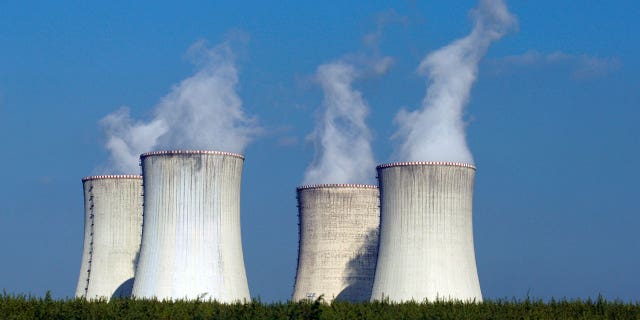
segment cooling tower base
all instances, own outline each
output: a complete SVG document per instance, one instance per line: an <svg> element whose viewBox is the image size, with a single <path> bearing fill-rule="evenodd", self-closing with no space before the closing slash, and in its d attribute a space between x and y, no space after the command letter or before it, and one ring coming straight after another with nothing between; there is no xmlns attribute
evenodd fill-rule
<svg viewBox="0 0 640 320"><path fill-rule="evenodd" d="M472 201L475 167L466 164L421 162L423 163L402 163L382 165L377 168L381 195L381 216L379 253L371 300L389 300L394 302L411 301L459 300L481 302L482 298L476 267L473 238L472 217Z"/></svg>
<svg viewBox="0 0 640 320"><path fill-rule="evenodd" d="M240 223L240 192L243 156L231 153L212 151L160 151L141 155L144 180L144 214L142 243L132 295L139 298L216 300L224 303L250 300L242 249Z"/></svg>
<svg viewBox="0 0 640 320"><path fill-rule="evenodd" d="M294 301L309 299L314 300L322 296L327 303L333 300L355 302L366 301L370 298L377 253L379 211L378 188L374 186L360 185L312 185L297 188L300 226L298 264L293 296Z"/></svg>
<svg viewBox="0 0 640 320"><path fill-rule="evenodd" d="M106 175L87 177L83 179L83 183L85 206L85 234L81 269L76 292L76 296L91 299L119 297L130 297L132 289L125 290L124 283L131 283L135 269L135 261L140 246L142 226L142 177L133 175Z"/></svg>

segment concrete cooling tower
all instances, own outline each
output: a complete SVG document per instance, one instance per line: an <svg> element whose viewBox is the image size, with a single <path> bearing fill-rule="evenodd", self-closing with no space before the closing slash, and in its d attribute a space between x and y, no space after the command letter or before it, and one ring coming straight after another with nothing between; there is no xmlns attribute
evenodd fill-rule
<svg viewBox="0 0 640 320"><path fill-rule="evenodd" d="M472 222L472 201L475 167L468 164L441 162L407 162L386 164L377 167L381 198L381 219L379 253L371 300L388 299L392 302L433 300L443 300L482 301L475 259Z"/></svg>
<svg viewBox="0 0 640 320"><path fill-rule="evenodd" d="M326 302L336 300L356 302L370 299L377 255L379 215L379 194L377 186L342 184L326 184L297 187L299 215L299 240L298 263L293 296L293 300L315 299L323 295Z"/></svg>
<svg viewBox="0 0 640 320"><path fill-rule="evenodd" d="M82 263L76 292L76 296L90 299L120 297L130 297L132 289L136 258L140 247L142 224L142 177L135 175L107 175L86 177L82 179L84 192L85 224Z"/></svg>
<svg viewBox="0 0 640 320"><path fill-rule="evenodd" d="M142 241L132 296L139 298L178 299L208 299L226 302L250 300L242 249L240 219L240 195L241 179L244 156L232 153L213 151L161 151L141 154L141 160L144 184L144 215Z"/></svg>

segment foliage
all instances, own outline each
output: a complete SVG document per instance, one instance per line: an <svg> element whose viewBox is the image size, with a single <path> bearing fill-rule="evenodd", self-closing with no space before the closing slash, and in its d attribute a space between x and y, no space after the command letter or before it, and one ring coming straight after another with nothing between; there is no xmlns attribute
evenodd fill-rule
<svg viewBox="0 0 640 320"><path fill-rule="evenodd" d="M640 319L640 304L617 301L608 301L601 298L594 300L565 300L544 302L540 300L507 300L487 301L480 303L444 302L423 303L411 302L401 304L385 302L369 302L357 303L335 302L327 305L321 298L315 301L275 303L269 304L256 300L247 303L223 304L213 301L194 300L190 301L167 301L128 299L100 300L89 301L82 299L53 300L48 292L45 298L21 295L10 295L5 292L0 297L0 319L443 319L614 319Z"/></svg>

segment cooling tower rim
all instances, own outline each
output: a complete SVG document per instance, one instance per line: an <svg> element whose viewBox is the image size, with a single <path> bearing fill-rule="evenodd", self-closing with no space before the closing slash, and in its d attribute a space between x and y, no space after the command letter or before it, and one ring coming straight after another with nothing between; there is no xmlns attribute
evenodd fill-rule
<svg viewBox="0 0 640 320"><path fill-rule="evenodd" d="M380 188L376 185L360 184L308 184L310 185L306 185L298 186L296 189L297 191L309 189L334 188L349 188L372 189L376 189Z"/></svg>
<svg viewBox="0 0 640 320"><path fill-rule="evenodd" d="M163 150L159 151L155 151L144 153L140 155L140 159L151 156L174 155L201 155L205 154L214 155L218 155L229 156L239 158L244 160L244 156L240 154L231 152L210 150Z"/></svg>
<svg viewBox="0 0 640 320"><path fill-rule="evenodd" d="M141 180L143 176L139 175L96 175L92 176L87 176L82 178L83 182L92 180L111 179L137 179Z"/></svg>
<svg viewBox="0 0 640 320"><path fill-rule="evenodd" d="M469 168L476 170L476 166L468 163L454 162L429 161L417 161L415 162L397 162L382 164L377 166L376 168L379 169L402 166L417 166L421 165L438 166L453 166Z"/></svg>

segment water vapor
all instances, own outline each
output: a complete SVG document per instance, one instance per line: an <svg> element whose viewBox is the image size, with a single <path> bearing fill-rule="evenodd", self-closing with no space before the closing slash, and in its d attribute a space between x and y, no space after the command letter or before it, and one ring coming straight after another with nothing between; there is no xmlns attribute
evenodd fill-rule
<svg viewBox="0 0 640 320"><path fill-rule="evenodd" d="M480 0L478 6L470 12L474 25L470 34L447 45L427 55L419 65L418 72L428 77L427 92L420 109L412 112L401 110L394 121L400 128L394 136L405 139L398 150L402 161L445 161L473 163L473 158L468 148L465 137L464 108L468 102L471 88L477 76L479 62L486 53L491 43L499 39L517 25L517 19L510 13L503 0Z"/></svg>
<svg viewBox="0 0 640 320"><path fill-rule="evenodd" d="M103 118L100 123L107 137L106 147L111 153L109 163L110 169L116 172L127 173L139 172L138 160L141 153L162 149L197 149L218 150L238 153L242 153L246 146L259 130L255 120L244 114L241 97L237 94L238 74L233 53L229 43L224 43L212 48L207 48L204 42L198 42L189 49L188 53L198 68L194 75L183 80L178 84L173 86L154 108L152 120L146 122L132 120L127 108L123 108Z"/></svg>
<svg viewBox="0 0 640 320"><path fill-rule="evenodd" d="M316 157L305 173L304 184L345 183L371 183L374 177L373 171L375 163L371 146L371 135L365 121L369 108L359 91L353 88L353 82L363 74L352 64L342 60L318 66L316 78L323 90L323 114L311 136L316 145ZM393 61L388 58L383 58L373 63L367 63L375 73L382 73L386 71Z"/></svg>

